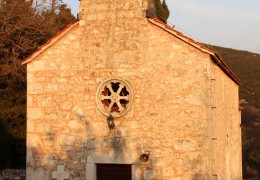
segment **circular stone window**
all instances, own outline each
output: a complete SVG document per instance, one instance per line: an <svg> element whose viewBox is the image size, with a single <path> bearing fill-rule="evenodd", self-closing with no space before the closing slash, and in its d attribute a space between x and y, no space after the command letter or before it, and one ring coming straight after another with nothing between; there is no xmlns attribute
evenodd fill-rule
<svg viewBox="0 0 260 180"><path fill-rule="evenodd" d="M97 94L97 99L96 97L98 109L106 116L109 116L110 114L114 117L119 117L123 115L128 112L131 107L132 103L132 92L129 84L125 81L121 79L110 79L105 81L98 87Z"/></svg>

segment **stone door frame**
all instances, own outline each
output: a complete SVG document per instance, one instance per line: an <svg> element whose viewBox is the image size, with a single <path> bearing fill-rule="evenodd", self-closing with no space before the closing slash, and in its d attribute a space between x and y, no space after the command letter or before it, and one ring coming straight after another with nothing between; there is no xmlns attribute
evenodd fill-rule
<svg viewBox="0 0 260 180"><path fill-rule="evenodd" d="M96 180L96 165L99 164L125 164L132 165L132 180L141 180L141 174L137 164L134 164L135 161L130 159L131 160L124 160L120 158L114 159L105 154L101 155L99 155L94 157L90 156L89 155L87 160L86 167L86 180Z"/></svg>

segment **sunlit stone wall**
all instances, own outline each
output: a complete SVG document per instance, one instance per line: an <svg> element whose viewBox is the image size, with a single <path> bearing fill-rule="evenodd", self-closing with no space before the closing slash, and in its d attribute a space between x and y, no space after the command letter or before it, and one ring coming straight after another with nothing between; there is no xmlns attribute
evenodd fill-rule
<svg viewBox="0 0 260 180"><path fill-rule="evenodd" d="M27 95L27 180L60 178L67 179L93 179L95 175L95 163L104 163L132 164L132 173L133 179L161 179L165 180L184 179L213 179L219 177L226 179L233 176L241 180L241 163L233 169L228 168L230 163L239 163L240 136L237 92L238 88L218 67L214 67L208 55L182 41L156 26L148 22L145 16L147 2L142 0L99 0L95 1L81 0L81 11L79 24L71 29L69 33L58 39L48 48L27 65L28 86ZM110 78L120 78L128 82L133 92L132 108L123 116L114 119L115 128L110 130L107 125L107 117L100 112L96 103L96 93L100 83ZM150 151L149 162L143 163L138 159L145 151ZM222 98L216 104L218 116L214 118L213 95ZM214 168L214 159L216 152L219 159L223 159L220 169ZM214 146L212 131L216 127L216 138L222 142ZM218 88L212 88L214 77ZM227 130L230 140L224 140ZM231 143L239 149L237 150L226 143ZM215 148L223 150L215 152ZM215 126L213 122L220 123ZM219 88L224 86L229 88Z"/></svg>

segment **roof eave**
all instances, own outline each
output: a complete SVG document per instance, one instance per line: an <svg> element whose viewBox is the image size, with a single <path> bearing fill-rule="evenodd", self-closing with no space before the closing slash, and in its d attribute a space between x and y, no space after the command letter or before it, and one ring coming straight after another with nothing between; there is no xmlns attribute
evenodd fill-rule
<svg viewBox="0 0 260 180"><path fill-rule="evenodd" d="M161 28L179 39L187 43L204 53L205 53L209 54L213 62L222 69L223 72L234 81L237 85L241 85L242 83L241 81L235 74L226 64L218 53L208 48L202 44L198 42L197 42L190 38L184 35L180 32L176 30L164 23L159 20L160 19L154 18L150 18L148 17L149 22Z"/></svg>
<svg viewBox="0 0 260 180"><path fill-rule="evenodd" d="M37 49L36 51L23 61L20 63L23 65L28 63L32 61L45 51L47 49L60 39L73 29L75 27L79 25L79 21L77 21L73 23L68 25L68 26L63 29L57 33L54 37L49 40L44 44Z"/></svg>

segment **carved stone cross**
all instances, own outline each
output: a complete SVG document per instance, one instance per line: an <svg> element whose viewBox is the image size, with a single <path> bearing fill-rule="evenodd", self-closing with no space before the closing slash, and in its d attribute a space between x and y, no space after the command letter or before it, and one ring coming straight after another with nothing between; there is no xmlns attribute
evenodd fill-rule
<svg viewBox="0 0 260 180"><path fill-rule="evenodd" d="M57 170L58 171L53 171L52 174L52 178L59 180L62 180L69 179L70 175L69 171L64 171L65 168L64 165L58 165Z"/></svg>

